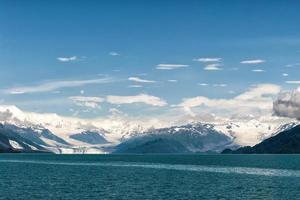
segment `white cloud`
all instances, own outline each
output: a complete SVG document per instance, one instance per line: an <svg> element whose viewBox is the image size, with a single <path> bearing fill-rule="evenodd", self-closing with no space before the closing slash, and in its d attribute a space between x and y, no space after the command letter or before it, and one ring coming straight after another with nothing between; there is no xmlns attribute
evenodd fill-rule
<svg viewBox="0 0 300 200"><path fill-rule="evenodd" d="M120 54L116 52L110 52L109 55L114 56L119 56Z"/></svg>
<svg viewBox="0 0 300 200"><path fill-rule="evenodd" d="M84 94L86 92L84 90L80 90L80 94Z"/></svg>
<svg viewBox="0 0 300 200"><path fill-rule="evenodd" d="M298 80L294 81L286 81L287 84L300 84L300 81Z"/></svg>
<svg viewBox="0 0 300 200"><path fill-rule="evenodd" d="M261 69L254 69L250 71L260 73L262 72L265 72L265 70Z"/></svg>
<svg viewBox="0 0 300 200"><path fill-rule="evenodd" d="M119 96L109 95L105 97L87 96L72 96L68 98L71 100L78 106L86 107L91 108L100 108L100 103L105 102L112 104L120 105L121 104L127 104L142 103L153 106L166 106L167 102L162 99L158 97L145 94L138 94L140 95L130 96Z"/></svg>
<svg viewBox="0 0 300 200"><path fill-rule="evenodd" d="M283 73L282 76L286 77L290 74L285 73Z"/></svg>
<svg viewBox="0 0 300 200"><path fill-rule="evenodd" d="M210 109L214 112L222 112L228 114L234 114L247 111L246 114L259 113L265 110L272 110L273 96L280 92L280 87L276 85L270 84L262 84L249 89L249 90L239 95L238 95L231 99L212 99L204 96L200 96L189 98L185 98L178 106L183 108L187 113L193 116L195 113L191 110L196 107L205 107Z"/></svg>
<svg viewBox="0 0 300 200"><path fill-rule="evenodd" d="M214 71L222 70L223 69L219 67L223 65L216 63L212 63L214 64L210 64L203 68L205 69L203 70Z"/></svg>
<svg viewBox="0 0 300 200"><path fill-rule="evenodd" d="M136 77L129 77L128 80L141 83L154 83L157 81L152 80L140 79L142 78Z"/></svg>
<svg viewBox="0 0 300 200"><path fill-rule="evenodd" d="M124 115L124 113L118 109L116 108L110 108L109 111L111 114L116 116L120 115Z"/></svg>
<svg viewBox="0 0 300 200"><path fill-rule="evenodd" d="M204 62L219 62L223 59L222 58L214 57L207 57L205 58L201 58L193 59L193 61Z"/></svg>
<svg viewBox="0 0 300 200"><path fill-rule="evenodd" d="M260 64L265 62L265 60L259 59L255 59L251 60L244 60L239 63L243 64Z"/></svg>
<svg viewBox="0 0 300 200"><path fill-rule="evenodd" d="M213 84L214 87L227 87L227 84L221 83L219 84Z"/></svg>
<svg viewBox="0 0 300 200"><path fill-rule="evenodd" d="M140 85L129 85L128 88L142 88L144 86Z"/></svg>
<svg viewBox="0 0 300 200"><path fill-rule="evenodd" d="M138 103L142 103L154 106L166 106L167 104L168 103L164 100L160 98L155 96L151 96L146 94L138 94L140 95L132 96L108 96L106 97L106 101L112 104L129 104Z"/></svg>
<svg viewBox="0 0 300 200"><path fill-rule="evenodd" d="M62 62L66 62L75 61L77 58L77 56L74 56L70 57L58 57L57 60Z"/></svg>
<svg viewBox="0 0 300 200"><path fill-rule="evenodd" d="M206 83L198 83L198 85L203 86L208 86L208 84Z"/></svg>
<svg viewBox="0 0 300 200"><path fill-rule="evenodd" d="M178 82L178 80L171 79L169 80L167 81L169 82Z"/></svg>
<svg viewBox="0 0 300 200"><path fill-rule="evenodd" d="M95 109L96 108L100 108L100 105L99 105L102 101L103 103L105 99L101 97L95 97L79 96L72 96L68 98L73 101L77 106L88 107L86 108L91 108Z"/></svg>
<svg viewBox="0 0 300 200"><path fill-rule="evenodd" d="M3 90L4 93L11 94L18 94L33 93L44 92L53 91L61 88L65 88L76 87L85 85L90 84L96 84L107 83L112 82L112 79L107 78L103 78L101 79L97 79L77 80L59 81L55 81L43 83L39 85L22 87L18 87L10 88Z"/></svg>
<svg viewBox="0 0 300 200"><path fill-rule="evenodd" d="M156 67L156 69L165 70L171 70L181 68L185 68L189 66L190 65L178 64L158 64Z"/></svg>

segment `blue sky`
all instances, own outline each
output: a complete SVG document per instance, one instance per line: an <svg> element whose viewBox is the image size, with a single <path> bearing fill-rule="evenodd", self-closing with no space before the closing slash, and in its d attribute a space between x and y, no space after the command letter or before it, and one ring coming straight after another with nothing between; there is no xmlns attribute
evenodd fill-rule
<svg viewBox="0 0 300 200"><path fill-rule="evenodd" d="M299 9L300 3L296 1L141 1L134 0L122 1L32 1L9 1L1 0L0 5L0 98L2 104L12 104L29 111L40 112L53 112L64 115L77 115L83 117L94 117L106 115L114 109L132 115L148 115L154 113L161 113L175 107L185 99L201 96L211 99L231 99L260 84L271 84L280 86L281 90L292 89L299 86L298 82L288 82L300 80L300 28L298 24L300 17Z"/></svg>

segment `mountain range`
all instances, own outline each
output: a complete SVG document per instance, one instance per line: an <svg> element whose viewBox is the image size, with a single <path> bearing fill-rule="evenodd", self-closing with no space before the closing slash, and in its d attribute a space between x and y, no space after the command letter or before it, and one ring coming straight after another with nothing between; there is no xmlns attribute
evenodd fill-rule
<svg viewBox="0 0 300 200"><path fill-rule="evenodd" d="M36 152L69 153L190 153L213 152L221 152L225 149L237 149L242 146L252 146L285 130L291 129L297 125L296 121L289 123L266 120L266 123L256 119L247 119L243 121L222 121L213 123L193 122L176 125L160 127L148 126L138 123L131 123L123 119L115 119L99 120L99 122L92 122L88 120L80 120L59 116L55 114L40 115L35 113L27 113L22 111L15 107L7 106L6 107L0 106L0 152Z"/></svg>

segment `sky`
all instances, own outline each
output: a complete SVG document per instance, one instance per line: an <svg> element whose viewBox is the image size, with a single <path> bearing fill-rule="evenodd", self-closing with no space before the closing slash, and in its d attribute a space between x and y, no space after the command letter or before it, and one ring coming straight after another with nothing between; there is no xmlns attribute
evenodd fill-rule
<svg viewBox="0 0 300 200"><path fill-rule="evenodd" d="M60 0L42 1L0 0L0 104L16 106L23 110L41 113L56 113L60 115L87 118L103 117L113 114L120 113L129 117L158 116L176 116L179 111L183 115L194 116L211 114L229 117L247 115L273 114L273 100L284 91L296 90L300 84L300 22L299 1L262 0L258 1L194 1L172 0L160 1L116 0L106 1Z"/></svg>

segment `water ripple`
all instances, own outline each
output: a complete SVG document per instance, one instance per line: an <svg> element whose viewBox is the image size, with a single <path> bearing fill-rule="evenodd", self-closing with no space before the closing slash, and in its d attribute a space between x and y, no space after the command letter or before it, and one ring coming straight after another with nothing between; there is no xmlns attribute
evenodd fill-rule
<svg viewBox="0 0 300 200"><path fill-rule="evenodd" d="M203 172L219 173L232 174L242 174L263 176L267 176L290 177L300 177L300 170L275 169L265 168L259 168L237 167L226 167L216 166L194 165L173 164L151 163L127 162L61 162L47 161L25 160L0 160L0 162L11 163L24 163L31 164L54 165L78 166L88 166L111 167L125 167L144 168L153 169L176 170L182 171Z"/></svg>

